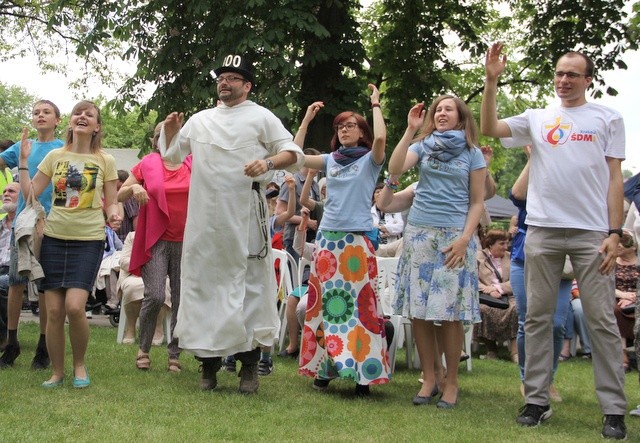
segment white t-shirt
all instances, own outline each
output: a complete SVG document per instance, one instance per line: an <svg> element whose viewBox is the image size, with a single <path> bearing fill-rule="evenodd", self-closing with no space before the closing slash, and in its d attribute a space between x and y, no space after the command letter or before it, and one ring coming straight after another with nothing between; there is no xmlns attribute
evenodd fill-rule
<svg viewBox="0 0 640 443"><path fill-rule="evenodd" d="M609 228L607 201L609 182L609 172L606 157L625 159L625 132L623 118L617 111L598 104L589 103L573 108L555 106L544 109L528 110L520 115L505 119L511 130L512 137L500 139L505 147L532 145L527 203L527 224L533 226L583 229L606 232Z"/></svg>

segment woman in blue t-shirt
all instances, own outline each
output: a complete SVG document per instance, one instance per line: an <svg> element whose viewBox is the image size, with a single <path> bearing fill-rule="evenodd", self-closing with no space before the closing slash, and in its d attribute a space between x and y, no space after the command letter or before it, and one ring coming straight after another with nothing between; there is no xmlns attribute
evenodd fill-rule
<svg viewBox="0 0 640 443"><path fill-rule="evenodd" d="M396 286L397 300L393 302L395 312L411 319L416 343L424 376L422 387L413 399L415 405L430 404L439 391L434 370L434 360L438 354L436 336L441 339L447 368L447 376L437 407L451 409L457 404L458 389L457 370L464 339L461 323L476 323L480 320L476 255L477 247L474 234L483 210L484 186L486 167L482 152L477 147L477 128L470 110L462 100L446 95L437 98L427 111L421 102L409 110L407 130L394 150L389 163L390 176L385 183L393 190L400 175L415 166L419 166L419 180L405 229L403 249L399 262Z"/></svg>
<svg viewBox="0 0 640 443"><path fill-rule="evenodd" d="M370 84L373 119L373 135L363 116L349 111L341 113L334 119L335 132L331 144L333 153L305 156L305 166L326 173L327 198L322 219L317 233L313 264L309 281L308 298L300 356L300 373L314 377L314 389L326 390L330 380L338 377L355 381L357 395L369 395L369 385L388 383L390 371L384 329L384 319L376 289L377 268L374 246L370 238L373 226L370 210L370 200L385 157L386 130L379 102L379 90ZM322 102L316 102L309 107L295 140L300 146L304 140L304 130L322 106Z"/></svg>

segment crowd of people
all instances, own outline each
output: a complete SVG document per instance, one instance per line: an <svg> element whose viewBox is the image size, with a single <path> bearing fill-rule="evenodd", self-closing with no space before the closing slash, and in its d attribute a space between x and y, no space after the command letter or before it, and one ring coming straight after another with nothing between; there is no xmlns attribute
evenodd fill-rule
<svg viewBox="0 0 640 443"><path fill-rule="evenodd" d="M308 107L295 138L272 112L248 99L256 83L252 64L241 55L228 55L214 73L219 103L184 120L184 113L172 112L155 128L152 151L127 173L119 174L113 157L101 149L102 123L97 105L81 100L72 111L64 141L54 138L61 112L46 99L34 104L32 122L39 138L30 141L25 128L22 139L0 154L0 168L16 168L18 184L7 183L2 197L6 215L0 227L0 292L6 287L6 319L2 319L4 347L0 367L11 366L21 352L16 330L25 287L39 295L42 332L32 367L53 369L43 388L58 388L65 383L65 319L69 319L73 387L86 388L92 383L84 361L90 335L84 308L94 289L105 246L105 224L118 233L130 252L122 255L117 293L134 286L138 294L126 333L127 342L135 342L135 320L139 321L139 347L134 366L141 371L152 368L149 353L163 310L170 310L170 337L166 369L179 374L181 351L191 352L201 364L200 388L216 389L218 370L240 361L239 392L251 395L259 390L259 376L272 372L271 351L279 331L276 277L272 257L272 237L296 259L304 256L311 264L303 275L305 291L287 299L289 345L279 355L298 359L300 374L313 378L312 388L326 392L334 379L354 382L356 396L371 396L370 386L391 382L387 335L389 331L377 291L376 253L399 256L393 312L410 319L422 371L421 386L412 399L413 405L452 409L459 407L458 365L463 354L464 329L475 325L475 337L486 346L488 359L497 356L497 345L507 341L511 358L518 364L525 404L515 419L521 426L536 426L551 416L550 400L559 398L552 381L563 354L567 318L572 311L571 282L579 286L598 399L603 415L603 437L626 438L625 347L634 337L637 272L638 211L633 204L624 223L621 163L625 154L624 123L617 111L585 101L594 75L593 61L580 52L567 52L556 61L554 87L561 104L500 120L496 103L499 78L507 65L501 42L487 49L479 129L469 106L454 95L440 95L428 106L420 102L409 109L406 129L388 159L388 177L378 183L386 158L387 135L378 88L370 83L370 117L346 110L334 117L330 146L304 150L306 131L325 104L319 100ZM491 148L479 148L479 133L500 139L505 147L527 146L528 162L509 195L519 211L511 233L493 229L478 237L485 200L496 192L488 167ZM38 200L47 213L38 260L24 257L23 243L40 243ZM416 168L418 181L399 191L401 176ZM280 189L273 181L278 169L294 174ZM135 285L123 283L129 277L139 278Z"/></svg>

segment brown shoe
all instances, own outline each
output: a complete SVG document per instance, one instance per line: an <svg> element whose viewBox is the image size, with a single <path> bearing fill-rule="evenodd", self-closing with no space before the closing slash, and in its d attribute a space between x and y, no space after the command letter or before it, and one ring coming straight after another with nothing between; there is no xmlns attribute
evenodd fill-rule
<svg viewBox="0 0 640 443"><path fill-rule="evenodd" d="M178 359L169 359L168 362L168 368L167 368L169 372L177 373L181 372L181 365Z"/></svg>
<svg viewBox="0 0 640 443"><path fill-rule="evenodd" d="M241 378L239 387L239 391L244 394L253 394L257 392L259 386L258 369L258 364L247 364L243 363L238 376Z"/></svg>
<svg viewBox="0 0 640 443"><path fill-rule="evenodd" d="M222 365L222 360L220 357L206 358L200 358L196 357L201 363L200 370L198 371L202 373L202 377L200 381L200 388L203 390L212 390L216 388L217 384L217 378L216 374Z"/></svg>

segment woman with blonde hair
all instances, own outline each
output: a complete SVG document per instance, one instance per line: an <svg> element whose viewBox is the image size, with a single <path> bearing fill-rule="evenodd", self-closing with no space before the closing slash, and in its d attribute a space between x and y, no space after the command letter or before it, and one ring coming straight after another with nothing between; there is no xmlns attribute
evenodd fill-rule
<svg viewBox="0 0 640 443"><path fill-rule="evenodd" d="M85 304L94 284L103 254L105 235L105 210L108 224L114 229L119 228L121 220L117 198L117 173L114 157L102 150L101 112L93 102L81 101L74 106L70 117L65 146L49 152L38 167L38 172L30 180L27 163L31 150L26 128L23 133L19 167L21 189L25 200L31 191L37 198L50 182L53 186L52 208L47 218L41 249L41 263L45 276L41 286L45 293L48 318L46 340L53 371L52 377L41 385L45 388L55 388L63 385L64 377L65 334L64 330L65 318L69 318L69 334L73 357L73 388L85 388L91 384L85 362L85 357L89 336L89 327L85 312Z"/></svg>
<svg viewBox="0 0 640 443"><path fill-rule="evenodd" d="M476 124L467 105L456 97L445 95L437 98L426 111L423 102L413 106L409 112L407 129L393 152L389 162L389 177L384 184L393 190L398 187L398 177L415 166L419 166L419 180L405 228L402 254L399 261L396 285L397 298L394 302L394 311L411 319L424 378L421 388L413 400L414 405L429 404L443 387L437 407L448 409L456 407L458 394L457 369L463 345L463 329L460 323L476 323L480 321L476 256L477 247L474 234L482 213L486 165L478 145ZM447 368L447 374L444 387L437 385L434 361L438 333L441 339Z"/></svg>

